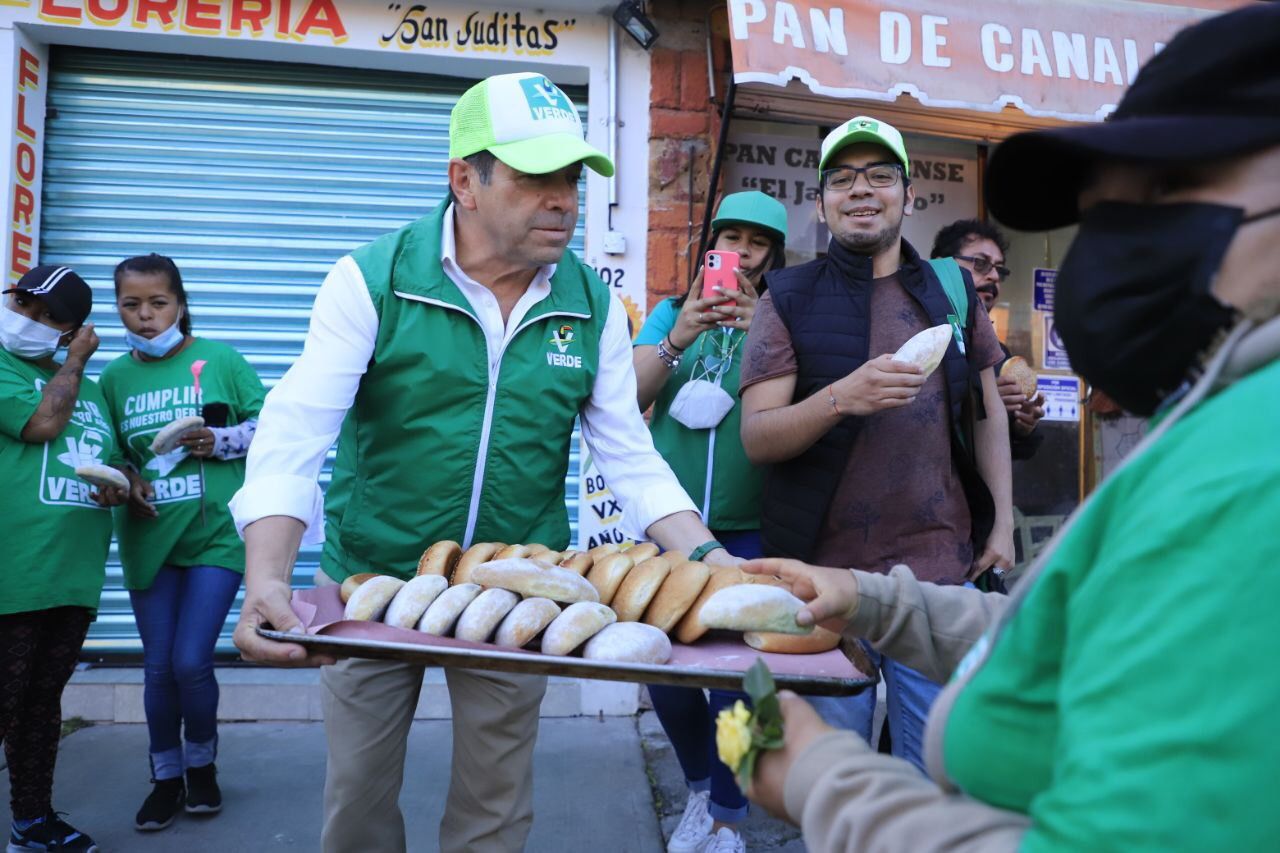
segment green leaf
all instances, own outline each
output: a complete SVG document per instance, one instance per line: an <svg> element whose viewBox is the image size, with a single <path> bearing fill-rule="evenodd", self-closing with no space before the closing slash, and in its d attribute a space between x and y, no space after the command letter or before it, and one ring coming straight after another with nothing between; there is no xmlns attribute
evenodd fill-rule
<svg viewBox="0 0 1280 853"><path fill-rule="evenodd" d="M739 767L737 776L740 789L745 791L753 778L755 766L760 753L758 749L752 748L744 757Z"/></svg>
<svg viewBox="0 0 1280 853"><path fill-rule="evenodd" d="M757 705L765 698L776 694L776 686L773 678L763 659L758 657L755 663L746 671L743 684L744 690L753 700L753 704Z"/></svg>
<svg viewBox="0 0 1280 853"><path fill-rule="evenodd" d="M780 703L776 695L769 695L757 701L755 707L755 718L763 727L772 723L781 721L782 717Z"/></svg>

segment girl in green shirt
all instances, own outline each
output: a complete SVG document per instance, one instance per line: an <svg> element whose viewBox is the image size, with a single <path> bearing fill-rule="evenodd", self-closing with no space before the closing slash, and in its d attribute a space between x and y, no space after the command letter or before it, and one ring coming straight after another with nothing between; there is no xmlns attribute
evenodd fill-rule
<svg viewBox="0 0 1280 853"><path fill-rule="evenodd" d="M762 192L728 194L722 201L712 222L711 249L739 253L738 291L721 291L725 296L702 299L703 270L683 296L662 301L650 315L633 345L639 408L654 406L650 426L655 445L691 497L700 504L707 526L730 553L748 558L762 556L759 532L761 473L746 457L740 438L739 370L743 343L767 271L785 266L786 207ZM718 760L712 733L717 712L745 695L733 691L711 690L709 701L699 689L649 685L651 701L678 757L691 792L682 818L668 845L669 853L691 853L696 850L735 853L746 849L736 826L747 814L747 803L726 766Z"/></svg>
<svg viewBox="0 0 1280 853"><path fill-rule="evenodd" d="M222 808L215 768L218 688L213 669L214 648L244 574L244 548L225 505L244 480L244 462L264 397L263 385L246 360L228 345L192 336L187 298L179 270L171 259L155 254L125 260L114 271L117 306L131 350L104 368L101 384L116 425L119 441L132 467L129 509L115 514L120 555L144 651L144 704L149 728L153 789L135 818L136 828L145 831L167 828L179 810L209 814ZM159 430L179 418L202 416L206 425L185 434L173 450L157 455L150 447Z"/></svg>

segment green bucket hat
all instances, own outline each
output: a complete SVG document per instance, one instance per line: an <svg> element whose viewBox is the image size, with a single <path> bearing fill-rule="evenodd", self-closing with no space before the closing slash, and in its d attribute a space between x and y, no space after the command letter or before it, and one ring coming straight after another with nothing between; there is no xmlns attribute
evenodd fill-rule
<svg viewBox="0 0 1280 853"><path fill-rule="evenodd" d="M463 158L486 149L511 168L530 174L546 174L580 161L606 178L615 174L611 159L585 142L582 124L577 111L567 95L541 73L522 72L491 76L471 87L459 98L450 115L449 158Z"/></svg>
<svg viewBox="0 0 1280 853"><path fill-rule="evenodd" d="M819 168L819 177L832 156L845 147L856 142L868 142L878 144L889 149L901 163L906 174L910 174L909 160L902 135L898 130L888 123L866 116L856 116L833 130L822 141Z"/></svg>
<svg viewBox="0 0 1280 853"><path fill-rule="evenodd" d="M724 196L711 223L712 229L716 230L735 223L751 225L764 229L783 245L786 241L787 223L787 209L782 203L760 191L745 191Z"/></svg>

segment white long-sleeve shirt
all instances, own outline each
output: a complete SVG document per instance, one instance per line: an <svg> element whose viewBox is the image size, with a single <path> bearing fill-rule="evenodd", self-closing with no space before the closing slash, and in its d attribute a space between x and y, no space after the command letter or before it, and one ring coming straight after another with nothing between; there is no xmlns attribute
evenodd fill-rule
<svg viewBox="0 0 1280 853"><path fill-rule="evenodd" d="M238 531L260 518L276 515L294 517L305 524L304 546L324 542L323 496L317 481L326 454L337 436L374 351L379 320L360 268L350 255L338 260L318 291L301 356L267 396L248 457L245 482L229 504ZM656 449L639 410L626 313L620 302L612 298L600 344L599 365L592 392L579 413L584 437L596 464L623 508L622 531L639 540L653 522L679 511L698 511ZM456 263L453 208L445 212L441 243L442 270L468 300L486 335L490 357L495 359L530 309L550 294L555 265L542 266L504 324L497 300L487 288L467 276Z"/></svg>

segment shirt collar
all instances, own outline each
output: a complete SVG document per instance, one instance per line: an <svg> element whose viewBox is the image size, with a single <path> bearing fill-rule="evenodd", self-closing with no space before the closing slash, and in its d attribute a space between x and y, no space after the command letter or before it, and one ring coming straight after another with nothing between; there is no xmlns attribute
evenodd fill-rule
<svg viewBox="0 0 1280 853"><path fill-rule="evenodd" d="M442 267L450 279L463 286L478 288L485 287L469 276L458 264L456 258L456 245L454 211L454 204L450 203L443 218L440 246L440 257ZM555 273L557 264L549 264L539 268L530 285L529 292L537 294L540 298L551 293L550 280Z"/></svg>

